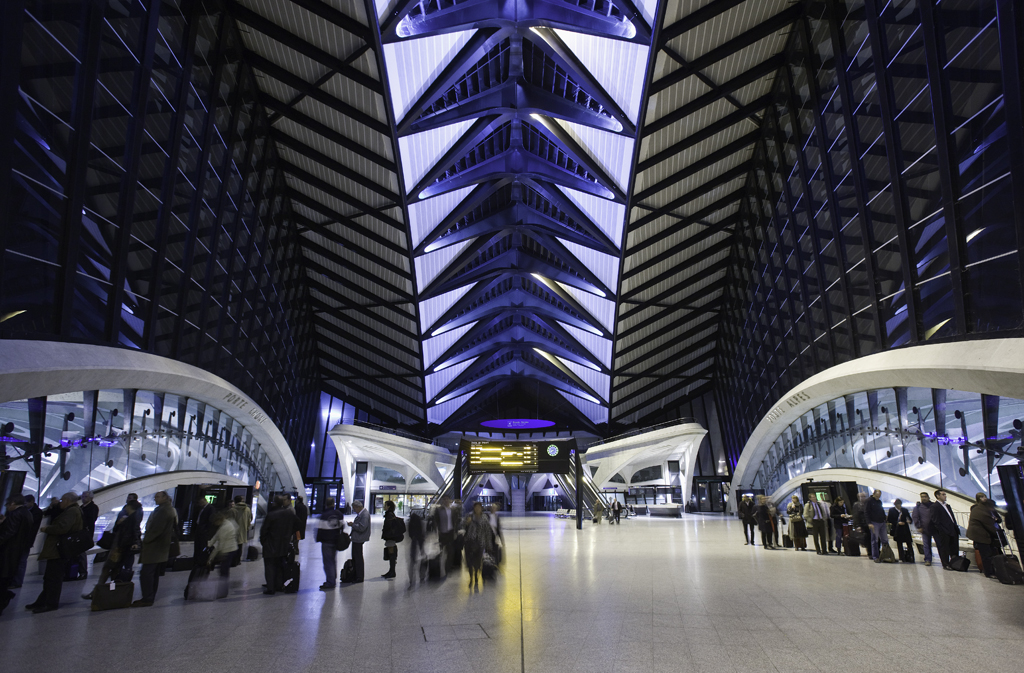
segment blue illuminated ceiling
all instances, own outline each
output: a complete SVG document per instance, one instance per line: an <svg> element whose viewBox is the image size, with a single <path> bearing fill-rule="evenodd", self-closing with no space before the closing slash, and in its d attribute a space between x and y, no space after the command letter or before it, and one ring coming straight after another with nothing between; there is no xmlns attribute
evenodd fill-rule
<svg viewBox="0 0 1024 673"><path fill-rule="evenodd" d="M649 53L652 14L645 15L630 2L569 3L553 0L536 2L406 2L390 10L379 6L381 35L404 176L424 349L427 422L447 428L471 427L494 415L555 410L562 424L593 429L609 420L612 347L624 221L639 106Z"/></svg>
<svg viewBox="0 0 1024 673"><path fill-rule="evenodd" d="M786 44L805 7L791 0L555 0L499 2L495 0L227 0L261 91L285 181L290 217L298 223L322 389L370 411L384 422L427 434L478 429L480 421L495 417L550 418L560 427L606 433L646 422L710 390L716 365L720 319L728 285L727 267L775 73L787 62Z"/></svg>

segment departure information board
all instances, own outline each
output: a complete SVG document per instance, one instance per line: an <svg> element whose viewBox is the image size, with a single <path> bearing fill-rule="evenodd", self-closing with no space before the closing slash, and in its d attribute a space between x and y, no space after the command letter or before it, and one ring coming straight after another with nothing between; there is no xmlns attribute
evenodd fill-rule
<svg viewBox="0 0 1024 673"><path fill-rule="evenodd" d="M496 442L492 443L473 443L470 447L468 456L470 472L494 473L499 472L536 472L538 467L537 460L537 446L533 443L528 444L519 442Z"/></svg>
<svg viewBox="0 0 1024 673"><path fill-rule="evenodd" d="M553 438L533 441L518 441L502 440L474 441L462 440L460 450L468 457L468 469L470 473L568 473L570 469L570 456L576 448L576 440L569 438Z"/></svg>

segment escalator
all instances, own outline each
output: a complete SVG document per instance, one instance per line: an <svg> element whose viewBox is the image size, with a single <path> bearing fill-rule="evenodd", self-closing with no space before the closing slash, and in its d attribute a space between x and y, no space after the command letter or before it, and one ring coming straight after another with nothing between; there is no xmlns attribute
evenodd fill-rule
<svg viewBox="0 0 1024 673"><path fill-rule="evenodd" d="M442 486L429 501L428 505L433 505L439 502L442 498L446 496L452 500L456 499L456 492L454 480L456 474L461 474L462 487L461 492L464 497L471 493L480 483L486 475L482 474L470 474L468 468L468 460L463 456L459 458L462 462L461 469L457 470L453 469L446 479Z"/></svg>
<svg viewBox="0 0 1024 673"><path fill-rule="evenodd" d="M584 518L592 518L595 504L600 500L603 509L607 511L609 504L603 494L597 487L587 469L584 467L581 476L581 503ZM570 461L570 472L566 474L553 474L554 478L573 503L573 507L576 507L576 470L575 461Z"/></svg>

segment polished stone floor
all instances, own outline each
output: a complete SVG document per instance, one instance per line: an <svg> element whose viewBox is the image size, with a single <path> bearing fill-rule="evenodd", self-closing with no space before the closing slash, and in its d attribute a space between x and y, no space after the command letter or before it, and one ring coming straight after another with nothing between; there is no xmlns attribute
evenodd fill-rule
<svg viewBox="0 0 1024 673"><path fill-rule="evenodd" d="M262 562L246 563L233 572L231 597L212 603L183 602L184 573L167 573L154 607L93 613L79 597L83 583L66 584L62 609L34 616L21 608L37 594L41 578L33 576L0 620L0 670L20 673L73 670L79 673L137 670L151 672L300 671L421 673L627 671L635 673L706 671L920 671L1021 670L1024 653L1024 587L1003 586L976 573L952 573L935 566L876 565L864 559L744 547L739 523L722 517L689 515L682 520L636 518L617 526L601 525L575 531L573 522L542 516L504 519L508 557L497 580L470 591L464 575L409 590L403 555L397 582L377 578L385 569L376 532L366 554L368 582L326 593L317 589L323 578L317 545L305 540L302 587L298 595L261 595Z"/></svg>

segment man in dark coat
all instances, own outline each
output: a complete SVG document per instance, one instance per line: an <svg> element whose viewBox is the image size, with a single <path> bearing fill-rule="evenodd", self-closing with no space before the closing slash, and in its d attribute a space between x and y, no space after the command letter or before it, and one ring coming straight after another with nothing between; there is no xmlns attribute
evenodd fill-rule
<svg viewBox="0 0 1024 673"><path fill-rule="evenodd" d="M758 498L758 504L754 511L754 515L760 532L763 546L767 549L774 550L773 539L774 532L771 512L768 506L768 497L761 495Z"/></svg>
<svg viewBox="0 0 1024 673"><path fill-rule="evenodd" d="M864 510L871 533L871 558L877 562L881 562L879 557L882 546L888 546L887 516L881 501L881 491L875 488L871 497L867 499Z"/></svg>
<svg viewBox="0 0 1024 673"><path fill-rule="evenodd" d="M200 494L196 502L196 510L198 514L192 530L195 542L193 555L195 567L205 566L209 558L209 552L207 544L213 533L210 527L210 519L215 511L214 505L207 500L204 495Z"/></svg>
<svg viewBox="0 0 1024 673"><path fill-rule="evenodd" d="M321 543L323 565L325 576L325 582L320 586L320 590L325 591L334 589L338 580L337 560L338 542L344 526L343 514L341 510L335 507L335 498L329 497L324 500L324 511L320 516L316 533L316 541Z"/></svg>
<svg viewBox="0 0 1024 673"><path fill-rule="evenodd" d="M294 510L297 517L298 524L297 531L299 540L303 540L305 537L305 533L309 512L308 507L304 504L302 496L298 496L295 501Z"/></svg>
<svg viewBox="0 0 1024 673"><path fill-rule="evenodd" d="M23 583L27 568L28 557L37 537L43 518L43 513L36 503L34 496L30 495L25 495L25 507L31 517L32 524L28 547L23 550L21 558L19 559L16 573L12 579L11 588L20 588Z"/></svg>
<svg viewBox="0 0 1024 673"><path fill-rule="evenodd" d="M911 525L912 521L910 511L902 507L901 499L895 499L893 508L888 512L887 519L895 543L897 548L899 562L913 562Z"/></svg>
<svg viewBox="0 0 1024 673"><path fill-rule="evenodd" d="M93 501L93 493L90 491L84 491L81 497L81 506L84 528L89 531L92 536L95 537L95 525L99 515L99 510L97 505ZM87 553L82 553L78 558L78 569L79 567L78 579L86 579L87 575L88 561Z"/></svg>
<svg viewBox="0 0 1024 673"><path fill-rule="evenodd" d="M132 515L140 506L138 501L132 501L127 503L124 509L128 514L119 517L112 530L111 548L99 574L96 588L109 581L116 581L123 567L124 557L133 550L138 550L141 546L141 532ZM83 599L92 600L93 592L82 595Z"/></svg>
<svg viewBox="0 0 1024 673"><path fill-rule="evenodd" d="M757 522L754 515L755 506L753 501L749 495L744 495L738 507L738 515L742 523L744 532L745 545L755 545L755 540L754 533Z"/></svg>
<svg viewBox="0 0 1024 673"><path fill-rule="evenodd" d="M931 516L929 524L931 529L931 534L937 546L941 562L944 569L951 569L950 565L951 559L959 554L959 539L960 535L959 528L952 510L946 501L948 495L940 488L934 492L937 501L931 511Z"/></svg>
<svg viewBox="0 0 1024 673"><path fill-rule="evenodd" d="M157 506L147 521L145 534L142 540L142 548L139 558L141 564L140 579L142 598L132 603L132 607L147 607L153 604L159 584L159 577L162 575L168 559L171 545L176 536L177 520L177 513L172 505L170 496L162 490L153 496Z"/></svg>
<svg viewBox="0 0 1024 673"><path fill-rule="evenodd" d="M40 528L46 535L42 550L39 555L39 560L47 562L45 566L43 588L35 602L25 606L35 614L57 610L67 567L69 561L61 557L58 548L58 542L63 536L81 531L83 527L81 510L79 504L79 496L72 491L64 494L58 502L58 510L52 517L52 522Z"/></svg>
<svg viewBox="0 0 1024 673"><path fill-rule="evenodd" d="M27 554L34 540L33 529L33 519L30 511L25 506L25 498L20 495L12 495L6 504L7 512L5 517L0 517L0 615L15 595L9 589L17 573L20 560L23 554Z"/></svg>
<svg viewBox="0 0 1024 673"><path fill-rule="evenodd" d="M293 509L287 506L284 497L278 496L275 500L275 508L267 514L261 526L259 538L263 553L265 571L266 587L263 593L271 596L277 591L283 590L285 581L284 570L284 562L287 555L293 551L292 543L295 539L298 520Z"/></svg>
<svg viewBox="0 0 1024 673"><path fill-rule="evenodd" d="M129 493L126 499L126 504L119 513L117 519L130 514L127 507L128 503L135 502L137 506L131 515L130 526L139 531L139 536L141 539L141 526L143 519L143 509L136 493ZM133 568L135 560L135 550L130 550L123 558L123 568L130 573L133 572Z"/></svg>

